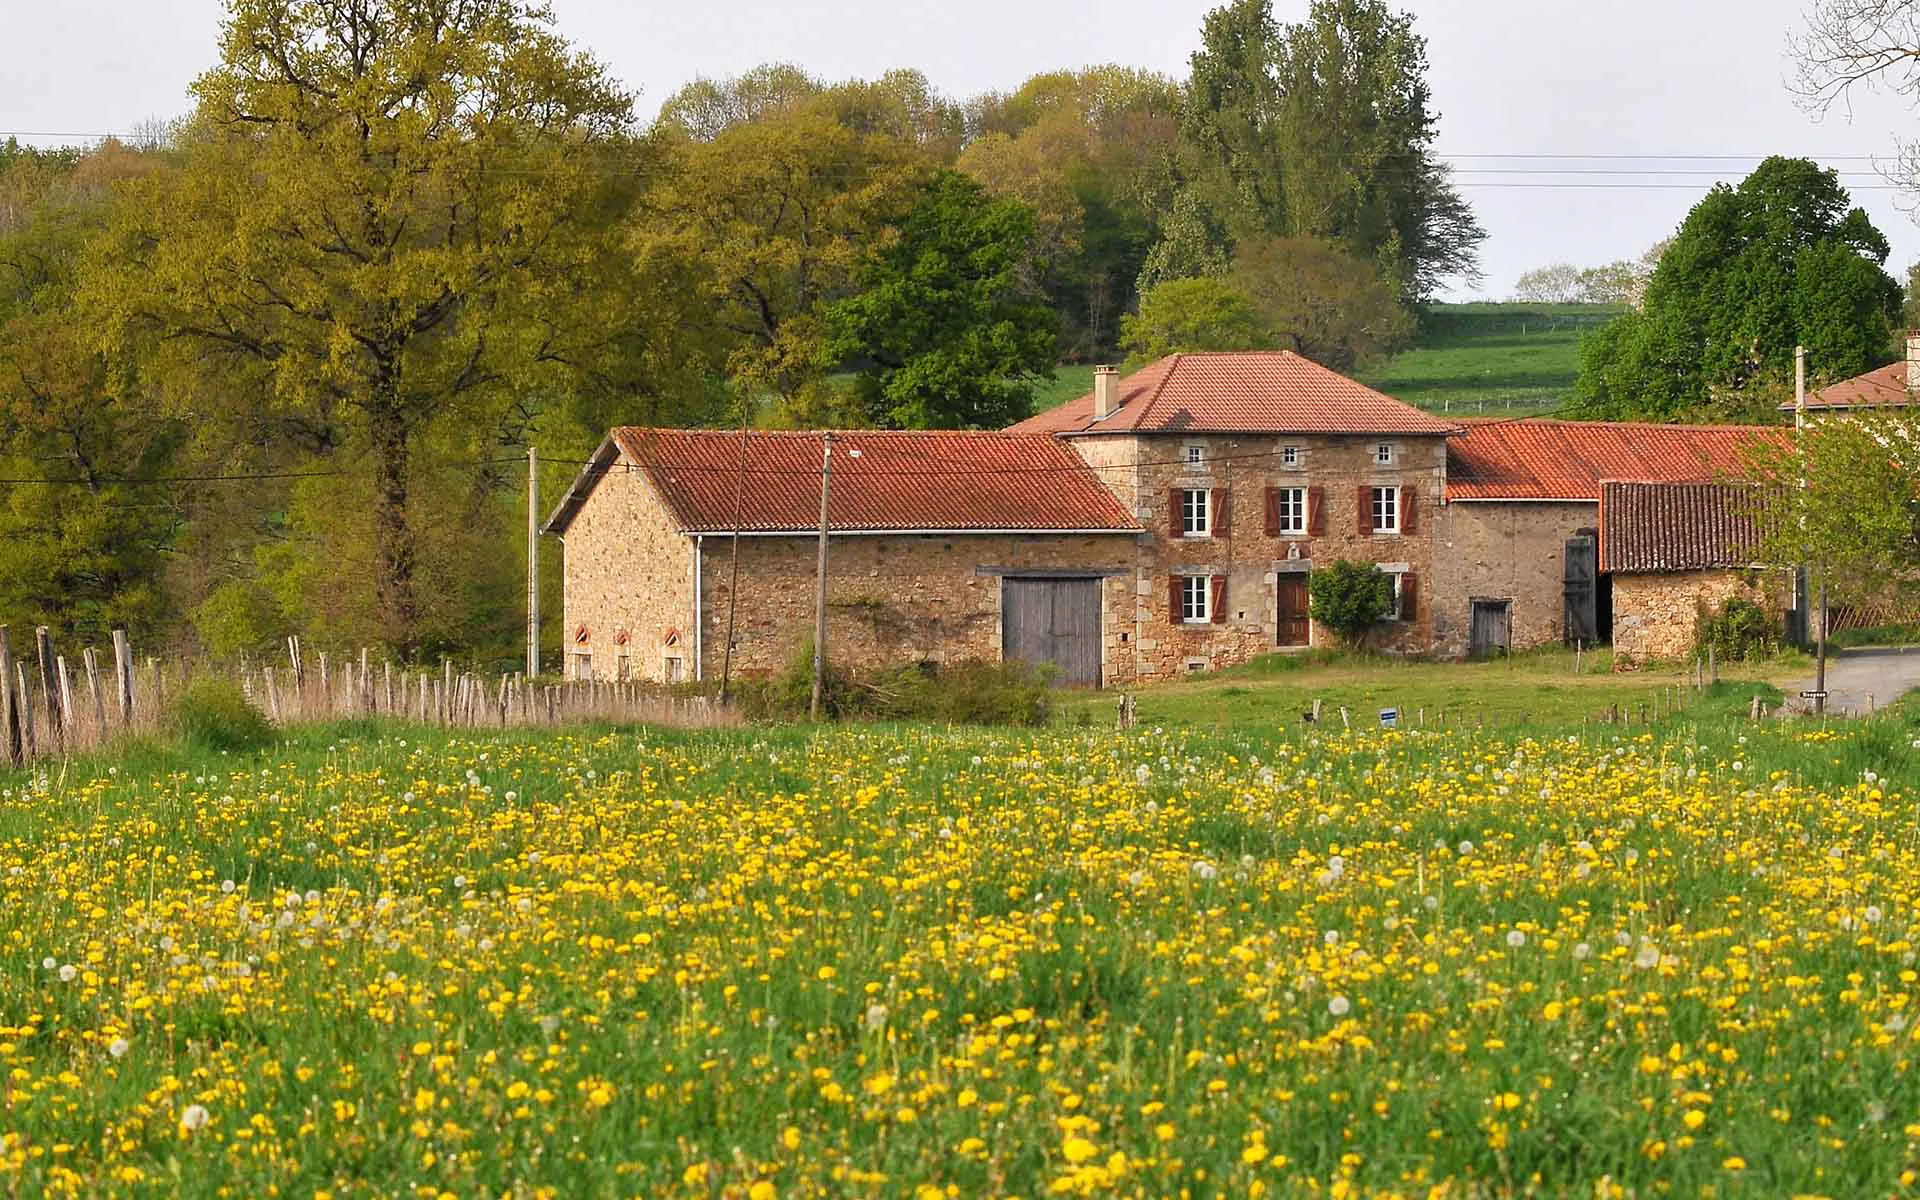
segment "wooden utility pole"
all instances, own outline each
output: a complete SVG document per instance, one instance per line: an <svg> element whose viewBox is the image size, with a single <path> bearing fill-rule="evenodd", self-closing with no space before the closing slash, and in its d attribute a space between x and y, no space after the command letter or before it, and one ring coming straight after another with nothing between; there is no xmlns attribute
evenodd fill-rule
<svg viewBox="0 0 1920 1200"><path fill-rule="evenodd" d="M538 469L536 449L531 443L528 448L528 480L527 571L527 673L530 678L538 676L540 667L539 626L539 575L538 552L539 523L538 514Z"/></svg>
<svg viewBox="0 0 1920 1200"><path fill-rule="evenodd" d="M723 669L718 701L724 706L729 698L730 676L734 642L740 543L745 483L748 465L748 446L749 428L743 400L743 413L740 431L740 448L733 522L726 631L723 653Z"/></svg>
<svg viewBox="0 0 1920 1200"><path fill-rule="evenodd" d="M823 444L817 560L816 603L812 693L810 707L810 718L816 721L820 718L826 657L827 623L827 581L829 526L829 499L831 472L832 433L827 430L823 436Z"/></svg>
<svg viewBox="0 0 1920 1200"><path fill-rule="evenodd" d="M1823 568L1819 573L1817 613L1812 618L1818 622L1815 634L1816 672L1813 701L1815 714L1824 716L1826 704L1826 688L1828 597L1826 574ZM1804 431L1807 415L1806 386L1806 350L1804 346L1795 346L1795 428L1797 436ZM1804 489L1808 486L1802 457L1803 468L1800 486ZM1804 456L1804 451L1796 437L1796 450Z"/></svg>

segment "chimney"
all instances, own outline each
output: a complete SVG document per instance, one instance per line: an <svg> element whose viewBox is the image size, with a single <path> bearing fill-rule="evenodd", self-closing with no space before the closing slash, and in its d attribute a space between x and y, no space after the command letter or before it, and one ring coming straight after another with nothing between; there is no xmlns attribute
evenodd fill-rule
<svg viewBox="0 0 1920 1200"><path fill-rule="evenodd" d="M1094 368L1093 415L1096 420L1106 419L1119 407L1117 370L1109 365L1101 365ZM1909 340L1910 362L1916 351L1916 343L1920 343L1920 334Z"/></svg>
<svg viewBox="0 0 1920 1200"><path fill-rule="evenodd" d="M1920 394L1920 330L1909 329L1906 339L1906 386L1909 396Z"/></svg>

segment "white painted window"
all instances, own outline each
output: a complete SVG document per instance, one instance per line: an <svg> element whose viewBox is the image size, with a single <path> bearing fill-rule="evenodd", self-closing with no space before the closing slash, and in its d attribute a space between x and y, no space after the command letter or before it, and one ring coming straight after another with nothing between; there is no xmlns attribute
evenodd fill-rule
<svg viewBox="0 0 1920 1200"><path fill-rule="evenodd" d="M1210 532L1210 492L1206 489L1187 489L1182 492L1181 528L1184 536L1207 536Z"/></svg>
<svg viewBox="0 0 1920 1200"><path fill-rule="evenodd" d="M1277 529L1281 535L1298 535L1307 533L1307 490L1302 487L1283 487L1276 490Z"/></svg>
<svg viewBox="0 0 1920 1200"><path fill-rule="evenodd" d="M683 682L685 677L685 660L680 657L667 657L664 661L664 672L665 682L672 684Z"/></svg>
<svg viewBox="0 0 1920 1200"><path fill-rule="evenodd" d="M631 677L631 659L629 653L623 648L616 656L616 679L620 682L628 682Z"/></svg>
<svg viewBox="0 0 1920 1200"><path fill-rule="evenodd" d="M1304 455L1302 448L1296 445L1287 445L1282 448L1280 454L1282 466L1286 468L1297 468L1303 465Z"/></svg>
<svg viewBox="0 0 1920 1200"><path fill-rule="evenodd" d="M1392 621L1403 621L1407 619L1404 605L1403 586L1404 574L1399 572L1394 572L1389 575L1392 585L1392 600L1390 609L1386 619Z"/></svg>
<svg viewBox="0 0 1920 1200"><path fill-rule="evenodd" d="M576 651L573 656L574 673L573 678L577 680L589 680L593 679L592 655L590 651Z"/></svg>
<svg viewBox="0 0 1920 1200"><path fill-rule="evenodd" d="M1181 620L1186 623L1211 623L1211 582L1209 576L1184 576L1181 585Z"/></svg>
<svg viewBox="0 0 1920 1200"><path fill-rule="evenodd" d="M1191 466L1195 466L1203 464L1205 460L1204 449L1200 444L1187 444L1185 448L1185 463Z"/></svg>
<svg viewBox="0 0 1920 1200"><path fill-rule="evenodd" d="M1375 462L1379 465L1392 465L1395 461L1395 448L1393 443L1387 442L1381 442L1376 445L1375 452Z"/></svg>
<svg viewBox="0 0 1920 1200"><path fill-rule="evenodd" d="M1376 487L1371 488L1372 524L1375 533L1398 534L1399 528L1398 487Z"/></svg>

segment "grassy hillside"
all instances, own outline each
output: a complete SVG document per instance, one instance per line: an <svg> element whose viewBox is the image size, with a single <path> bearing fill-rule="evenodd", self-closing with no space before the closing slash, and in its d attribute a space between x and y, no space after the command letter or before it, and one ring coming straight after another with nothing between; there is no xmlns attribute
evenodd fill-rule
<svg viewBox="0 0 1920 1200"><path fill-rule="evenodd" d="M1616 306L1468 303L1435 305L1426 315L1415 347L1357 376L1364 382L1406 402L1440 413L1513 415L1557 409L1570 395L1577 371L1579 338L1619 313Z"/></svg>

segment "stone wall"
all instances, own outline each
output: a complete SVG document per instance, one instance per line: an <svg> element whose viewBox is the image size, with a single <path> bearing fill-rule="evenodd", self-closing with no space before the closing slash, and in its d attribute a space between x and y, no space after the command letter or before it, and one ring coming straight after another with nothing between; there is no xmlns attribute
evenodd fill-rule
<svg viewBox="0 0 1920 1200"><path fill-rule="evenodd" d="M1395 652L1425 652L1433 641L1432 608L1425 588L1433 567L1434 524L1444 491L1445 439L1437 436L1246 436L1157 434L1143 437L1099 436L1067 439L1147 528L1133 576L1133 675L1157 678L1236 663L1277 649L1277 576L1343 558L1382 563L1413 579L1416 598L1411 620L1383 623L1371 636L1370 645ZM1320 534L1271 537L1264 532L1265 489L1279 486L1320 488L1325 510ZM1395 485L1417 496L1414 531L1403 534L1361 534L1355 510L1359 486ZM1204 537L1173 537L1171 489L1204 488L1227 492L1231 516L1227 533ZM1185 625L1172 613L1171 580L1179 572L1227 576L1225 619L1204 625ZM1375 446L1384 440L1395 447L1395 461L1387 467L1374 463ZM1332 645L1335 636L1316 624L1310 628L1309 645ZM1290 444L1301 452L1297 466L1285 467L1281 451ZM1187 447L1199 447L1201 462L1187 464Z"/></svg>
<svg viewBox="0 0 1920 1200"><path fill-rule="evenodd" d="M617 463L592 489L564 536L564 647L566 673L576 677L584 668L600 679L616 679L624 669L629 679L693 679L693 544L678 530L646 475Z"/></svg>
<svg viewBox="0 0 1920 1200"><path fill-rule="evenodd" d="M1617 660L1632 662L1691 658L1696 650L1701 612L1716 613L1730 598L1739 597L1764 606L1778 624L1791 592L1790 576L1739 570L1706 570L1669 573L1621 574L1613 575L1614 649Z"/></svg>
<svg viewBox="0 0 1920 1200"><path fill-rule="evenodd" d="M1435 523L1439 569L1433 592L1436 653L1453 656L1466 654L1472 599L1479 598L1511 600L1511 649L1558 644L1564 636L1564 542L1581 530L1597 527L1598 505L1592 501L1458 501L1447 505Z"/></svg>
<svg viewBox="0 0 1920 1200"><path fill-rule="evenodd" d="M834 662L857 669L913 662L999 661L1001 654L1001 571L1116 570L1102 585L1102 674L1107 683L1129 679L1132 633L1128 591L1137 535L1099 535L840 535L830 539L827 643ZM738 603L734 616L734 670L746 675L783 670L810 640L814 624L817 541L811 536L741 538ZM703 540L704 677L716 680L722 668L730 588L730 537L716 534Z"/></svg>

